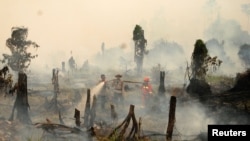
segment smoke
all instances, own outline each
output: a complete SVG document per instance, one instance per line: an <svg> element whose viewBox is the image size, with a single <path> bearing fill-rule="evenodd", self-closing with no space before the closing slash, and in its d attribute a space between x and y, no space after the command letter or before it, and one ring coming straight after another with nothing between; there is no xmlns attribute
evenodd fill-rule
<svg viewBox="0 0 250 141"><path fill-rule="evenodd" d="M213 57L217 56L220 61L221 59L222 63L218 70L215 72L212 73L221 74L225 74L225 73L226 70L227 72L229 67L230 69L230 67L235 65L236 62L233 62L226 52L224 48L224 40L220 42L216 39L211 39L207 41L205 42L207 43L205 43L208 50L208 54L212 57ZM226 74L229 75L230 73L228 74L228 72Z"/></svg>
<svg viewBox="0 0 250 141"><path fill-rule="evenodd" d="M246 14L248 16L250 16L250 3L246 4L242 4L241 6L242 12Z"/></svg>
<svg viewBox="0 0 250 141"><path fill-rule="evenodd" d="M91 81L95 81L97 74L104 73L108 76L118 72L131 74L135 69L133 44L121 43L115 46L105 48L102 52L97 50L95 42L99 43L104 40L112 40L115 42L122 41L117 35L118 40L116 40L116 35L123 34L122 39L128 39L132 37L132 29L123 23L122 26L115 25L112 29L120 29L107 36L107 32L112 32L106 25L113 25L107 21L113 21L114 17L109 15L109 19L105 20L105 26L101 27L95 26L91 22L91 18L96 19L95 15L87 16L88 18L82 22L70 18L70 27L66 30L69 24L63 22L65 16L60 17L60 24L44 18L49 11L43 10L39 5L39 10L36 14L40 15L43 19L35 19L34 21L40 27L40 23L51 23L49 30L39 29L43 32L37 32L38 36L29 36L41 46L37 51L38 57L32 60L30 66L31 74L29 74L29 84L34 83L51 83L52 71L53 68L61 68L61 62L65 60L66 70L69 70L68 65L68 60L71 55L70 52L71 48L75 48L72 55L76 59L78 69L82 68L84 60L89 59L90 68L88 78L88 83L90 86ZM189 22L189 20L195 12L191 14L186 12L192 11L190 5L186 6L191 9L180 10L184 4L181 0L177 9L170 5L169 8L162 7L150 20L145 16L142 24L145 29L146 38L150 44L147 47L149 54L145 55L143 67L146 73L149 73L154 66L161 64L162 70L167 71L166 82L169 86L173 86L174 84L169 77L181 84L186 66L186 61L190 61L189 54L184 50L192 50L194 46L181 46L186 43L181 41L196 42L189 39L197 38L199 29L202 24L200 19L193 15L195 21ZM211 56L218 56L223 62L219 70L219 74L234 74L244 68L240 62L238 54L240 46L244 44L250 44L250 36L248 32L243 30L241 26L237 21L224 19L217 15L220 8L216 0L207 0L205 9L208 15L206 15L208 27L204 33L207 47ZM202 104L191 101L183 105L177 98L176 119L176 128L182 135L196 135L201 132L205 132L208 124L221 123L217 121L218 117L207 112L207 109ZM143 125L147 125L144 130L154 130L155 124L161 124L161 131L165 132L168 119L168 109L159 114L152 114L141 107L141 100L140 89L133 84L128 84L133 91L132 93L125 96L126 103L123 110L117 110L118 114L121 119L125 117L129 109L129 104L136 104L135 111L136 117L144 117ZM91 104L93 99L93 94L97 96L103 84L91 86ZM81 100L76 107L83 112L86 102L86 92L84 92ZM244 4L241 8L244 13L248 16L250 15L250 4ZM137 8L135 11L140 13L131 13L125 17L131 17L145 13ZM79 13L86 13L96 14L93 12L81 11L82 7L79 3ZM155 119L151 127L149 125L150 121L149 115ZM161 107L169 107L168 98ZM197 30L189 28L191 22L197 27ZM224 116L220 115L220 118L233 117L232 113ZM130 19L120 20L124 23L129 23ZM82 27L83 24L89 29L96 29L95 32ZM31 34L36 32L35 26L30 26L33 30ZM24 133L19 133L30 137L30 132ZM103 23L103 18L99 21L94 21L94 23ZM60 77L66 77L66 75L60 71ZM172 8L177 11L164 11ZM106 7L99 7L104 11L108 8ZM85 42L94 42L85 46ZM233 120L229 123L241 123ZM71 16L80 19L84 19L83 17ZM54 17L63 15L61 12ZM69 113L68 116L72 117L73 113ZM102 13L98 12L96 15L100 16ZM150 8L145 8L152 13ZM119 13L119 17L124 16ZM97 34L100 38L95 38ZM57 34L53 33L55 29ZM81 33L87 33L86 36ZM74 82L72 85L77 86ZM171 39L175 39L174 43ZM53 15L53 11L52 13L48 15ZM44 39L39 41L42 37ZM8 52L10 50L3 50ZM52 16L53 19L57 19Z"/></svg>
<svg viewBox="0 0 250 141"><path fill-rule="evenodd" d="M175 42L168 42L167 40L161 39L154 42L153 42L152 46L147 55L145 55L145 67L146 69L150 69L153 66L160 64L169 70L173 70L178 69L182 66L185 65L186 57L185 59L185 54L182 48L182 46Z"/></svg>
<svg viewBox="0 0 250 141"><path fill-rule="evenodd" d="M240 49L238 53L239 57L247 69L248 68L250 67L250 45L249 44L245 44L241 46L240 45Z"/></svg>
<svg viewBox="0 0 250 141"><path fill-rule="evenodd" d="M214 117L208 115L206 108L200 103L198 102L183 103L177 101L179 100L177 98L176 117L176 129L183 135L189 136L192 135L198 135L202 132L207 132L207 125L210 124L216 124Z"/></svg>
<svg viewBox="0 0 250 141"><path fill-rule="evenodd" d="M133 59L133 52L127 51L127 46L126 44L122 44L119 46L110 48L105 50L101 53L98 53L93 56L92 60L92 64L100 69L100 71L106 71L115 70L121 72L125 72L126 70L133 69L134 64Z"/></svg>
<svg viewBox="0 0 250 141"><path fill-rule="evenodd" d="M244 68L240 62L239 58L237 54L241 45L249 43L250 39L250 36L248 32L243 30L238 22L234 20L226 20L222 18L218 17L208 28L204 33L206 38L209 40L208 45L208 49L210 50L211 54L217 54L219 59L221 57L225 59L223 63L222 64L221 71L226 74L230 74L229 75L237 73L237 71L240 71L244 69ZM234 68L238 68L237 69L228 69L233 67L229 64L233 64ZM216 42L211 39L215 39L220 43L214 43ZM214 45L218 47L213 47L213 51L212 52L211 46L215 46ZM225 65L223 67L223 64L227 64ZM219 46L223 46L223 48L221 47Z"/></svg>

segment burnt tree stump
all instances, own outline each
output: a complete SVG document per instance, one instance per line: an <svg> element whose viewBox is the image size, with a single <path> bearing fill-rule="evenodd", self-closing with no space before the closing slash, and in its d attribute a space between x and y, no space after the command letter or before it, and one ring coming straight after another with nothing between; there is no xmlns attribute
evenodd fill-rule
<svg viewBox="0 0 250 141"><path fill-rule="evenodd" d="M57 69L53 69L52 72L52 83L54 87L53 91L54 93L53 97L52 98L49 103L45 103L45 108L48 109L49 109L55 112L56 113L58 113L60 111L59 108L59 104L57 99L59 92L60 94L59 89L59 81L58 76L59 70Z"/></svg>
<svg viewBox="0 0 250 141"><path fill-rule="evenodd" d="M165 93L166 91L164 82L165 78L165 71L160 71L160 84L158 88L158 96L163 97L161 96L165 96Z"/></svg>
<svg viewBox="0 0 250 141"><path fill-rule="evenodd" d="M80 111L79 110L75 108L75 112L74 116L75 120L75 123L77 127L80 127L80 122L81 124L80 117Z"/></svg>
<svg viewBox="0 0 250 141"><path fill-rule="evenodd" d="M158 93L154 98L154 102L151 109L152 112L157 113L161 112L161 106L164 102L165 103L166 98L165 93L166 92L165 85L165 71L160 71L160 84L158 88Z"/></svg>
<svg viewBox="0 0 250 141"><path fill-rule="evenodd" d="M90 119L89 123L89 127L93 127L94 125L94 123L96 115L96 100L97 100L95 95L94 95L91 109L90 113L90 117L89 121Z"/></svg>
<svg viewBox="0 0 250 141"><path fill-rule="evenodd" d="M84 118L84 122L83 126L85 127L89 127L90 124L89 121L91 109L90 108L90 97L91 99L90 89L87 89L87 98L85 106Z"/></svg>
<svg viewBox="0 0 250 141"><path fill-rule="evenodd" d="M200 102L204 103L208 101L209 99L206 97L211 96L212 92L210 85L204 80L200 80L198 79L192 78L190 81L189 85L187 86L186 91L191 96L195 98L197 98L201 101Z"/></svg>
<svg viewBox="0 0 250 141"><path fill-rule="evenodd" d="M176 98L175 96L171 96L170 101L169 116L167 131L166 136L166 140L168 141L172 141L172 136L175 120L175 116L176 102Z"/></svg>
<svg viewBox="0 0 250 141"><path fill-rule="evenodd" d="M111 106L111 118L112 122L115 122L118 118L118 116L115 110L115 106L113 104L109 105Z"/></svg>
<svg viewBox="0 0 250 141"><path fill-rule="evenodd" d="M27 124L31 124L32 122L29 116L29 115L28 111L30 107L28 101L27 83L27 75L25 73L21 72L19 72L18 75L18 79L17 94L16 98L12 111L11 115L9 119L11 121L13 121L14 117L14 113L15 109L17 110L17 114L16 118L22 123Z"/></svg>

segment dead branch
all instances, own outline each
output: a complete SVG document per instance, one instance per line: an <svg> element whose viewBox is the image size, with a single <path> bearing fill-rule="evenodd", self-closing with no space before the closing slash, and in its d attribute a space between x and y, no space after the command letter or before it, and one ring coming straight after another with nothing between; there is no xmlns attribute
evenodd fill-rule
<svg viewBox="0 0 250 141"><path fill-rule="evenodd" d="M54 123L49 122L41 123L37 122L39 123L32 124L37 128L41 128L46 132L52 134L56 136L57 135L61 135L73 133L74 134L85 135L86 133L80 129L79 128L71 127L65 125Z"/></svg>
<svg viewBox="0 0 250 141"><path fill-rule="evenodd" d="M131 118L133 123L132 128L127 138L131 138L138 139L138 127L136 119L134 113L134 105L130 105L130 107L129 112L124 121L113 130L108 137L110 140L113 137L115 137L116 140L120 140L124 139L124 135L128 127L131 120ZM113 136L117 133L119 134L118 135L119 136ZM120 131L119 133L117 132L119 131Z"/></svg>

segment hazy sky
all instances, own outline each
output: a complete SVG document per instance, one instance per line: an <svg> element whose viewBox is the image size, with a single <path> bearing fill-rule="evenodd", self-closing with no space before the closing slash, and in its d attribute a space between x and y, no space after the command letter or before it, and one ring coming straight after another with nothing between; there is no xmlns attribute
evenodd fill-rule
<svg viewBox="0 0 250 141"><path fill-rule="evenodd" d="M242 12L241 5L249 3L249 0L158 0L70 0L1 0L0 3L1 32L0 37L0 53L9 51L5 45L5 40L11 36L11 27L16 26L26 26L29 30L28 39L36 42L41 46L38 50L39 58L36 59L36 62L45 59L43 64L48 63L47 59L54 59L50 61L55 64L54 65L69 58L71 49L76 59L76 61L81 64L93 54L101 50L101 45L104 41L106 48L117 47L123 44L127 46L128 50L133 48L132 33L136 24L140 24L145 32L145 36L148 42L150 49L150 43L160 38L176 42L184 47L188 56L191 53L195 40L199 38L204 39L204 30L219 16L228 19L232 19L241 24L243 30L250 30L249 23L247 15Z"/></svg>

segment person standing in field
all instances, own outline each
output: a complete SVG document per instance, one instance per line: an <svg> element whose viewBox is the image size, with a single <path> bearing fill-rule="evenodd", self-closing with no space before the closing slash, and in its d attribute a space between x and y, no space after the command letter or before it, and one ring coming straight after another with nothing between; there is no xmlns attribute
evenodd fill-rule
<svg viewBox="0 0 250 141"><path fill-rule="evenodd" d="M152 86L149 81L149 77L145 77L141 87L142 97L142 103L145 108L149 103L150 105L150 100L153 94L153 90Z"/></svg>
<svg viewBox="0 0 250 141"><path fill-rule="evenodd" d="M108 91L109 87L107 82L106 80L106 76L103 74L101 74L101 81L100 79L97 85L99 85L99 84L103 85L99 93L98 97L101 108L103 110L105 109L105 105L108 101ZM100 83L104 83L102 84Z"/></svg>
<svg viewBox="0 0 250 141"><path fill-rule="evenodd" d="M113 101L116 106L121 105L123 106L124 104L124 97L123 92L124 94L124 83L121 79L122 75L118 74L114 76L117 78L113 80L112 87L114 88L113 97Z"/></svg>

